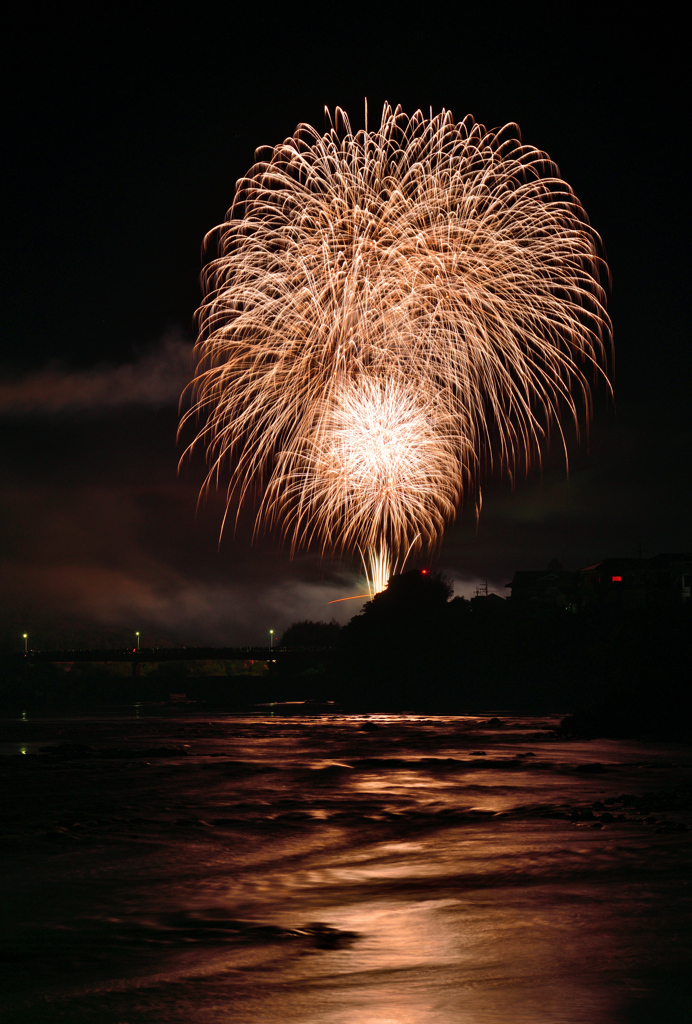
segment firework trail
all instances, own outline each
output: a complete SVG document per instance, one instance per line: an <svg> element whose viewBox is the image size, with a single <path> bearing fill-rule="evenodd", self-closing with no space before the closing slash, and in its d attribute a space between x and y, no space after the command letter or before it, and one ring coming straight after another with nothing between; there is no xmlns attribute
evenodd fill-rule
<svg viewBox="0 0 692 1024"><path fill-rule="evenodd" d="M450 112L408 116L386 104L379 127L352 133L346 114L338 109L325 135L301 124L293 136L266 153L238 183L228 218L205 238L204 301L198 313L197 369L183 423L194 417L200 424L194 444L204 447L210 467L204 490L229 473L227 512L253 496L259 503L257 525L279 527L291 544L360 552L375 591L393 568L411 549L435 547L466 494L474 492L479 507L481 471L497 464L510 478L537 458L552 429L564 437L561 423L591 416L590 379L605 372L611 335L603 284L608 278L599 240L576 197L545 153L523 144L516 124L491 132L468 117L456 124Z"/></svg>

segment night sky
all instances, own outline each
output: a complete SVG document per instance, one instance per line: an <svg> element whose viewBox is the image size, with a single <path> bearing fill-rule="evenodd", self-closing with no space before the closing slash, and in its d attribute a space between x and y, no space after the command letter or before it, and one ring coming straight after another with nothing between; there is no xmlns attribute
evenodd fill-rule
<svg viewBox="0 0 692 1024"><path fill-rule="evenodd" d="M189 375L203 234L222 220L256 147L280 142L302 121L324 127L324 107L342 106L360 128L366 95L374 123L386 99L407 111L449 108L459 120L468 113L491 128L516 120L526 142L547 151L574 189L603 239L614 282L609 307L615 329L614 401L598 389L589 441L571 445L569 478L557 443L542 466L514 485L487 480L479 523L469 503L431 564L454 578L457 592L470 596L481 581L501 594L516 569L544 568L555 557L573 570L608 556L690 551L690 346L687 337L687 142L682 33L676 25L604 16L600 8L577 7L572 19L521 7L509 20L497 6L470 15L463 4L420 7L419 20L402 20L401 7L344 8L341 15L246 14L216 18L202 6L160 21L98 13L87 21L56 13L39 25L16 14L7 28L5 79L6 220L0 402L2 449L2 640L17 647L25 630L36 648L130 643L137 628L148 643L262 643L296 619L350 617L360 602L326 603L361 591L355 562L322 562L311 552L292 559L278 537L264 536L252 545L252 511L218 543L225 498L215 495L195 510L205 465L198 457L178 473L177 402Z"/></svg>

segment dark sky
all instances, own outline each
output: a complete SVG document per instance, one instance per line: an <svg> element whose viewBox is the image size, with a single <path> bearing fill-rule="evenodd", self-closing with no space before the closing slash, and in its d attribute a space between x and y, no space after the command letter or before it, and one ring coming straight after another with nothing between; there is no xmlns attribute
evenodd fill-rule
<svg viewBox="0 0 692 1024"><path fill-rule="evenodd" d="M453 576L459 593L471 593L481 579L502 594L515 569L542 568L555 557L574 569L607 556L690 550L690 347L687 335L687 140L681 32L673 23L618 18L587 6L558 18L548 5L523 6L511 17L494 5L473 14L462 4L421 7L417 20L404 20L399 5L318 9L219 16L202 7L162 18L98 14L86 20L59 13L37 24L18 15L8 27L5 79L6 220L0 400L2 451L2 634L9 643L28 630L35 646L129 642L135 629L152 642L260 642L298 618L349 617L358 601L328 607L326 601L360 591L356 564L323 562L309 552L291 561L277 538L264 537L251 546L252 515L217 545L224 498L213 497L195 513L204 464L194 460L178 476L177 398L189 375L202 236L222 219L258 145L279 143L301 121L324 127L324 106L342 105L360 127L367 95L373 121L384 101L474 117L492 128L516 120L526 141L548 152L578 195L604 242L613 277L614 403L600 390L588 444L572 445L569 479L559 451L549 451L543 466L513 488L488 480L479 524L470 509L450 529L434 565Z"/></svg>

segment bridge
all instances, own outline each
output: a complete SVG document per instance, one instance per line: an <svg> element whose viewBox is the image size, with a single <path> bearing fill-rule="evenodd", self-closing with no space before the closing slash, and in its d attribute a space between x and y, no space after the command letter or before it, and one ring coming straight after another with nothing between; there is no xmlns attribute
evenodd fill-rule
<svg viewBox="0 0 692 1024"><path fill-rule="evenodd" d="M272 660L282 653L278 648L262 647L193 647L171 648L139 648L133 647L114 649L86 649L43 651L28 651L27 658L37 662L69 663L114 662L156 662L202 660Z"/></svg>
<svg viewBox="0 0 692 1024"><path fill-rule="evenodd" d="M25 656L28 661L59 664L90 663L131 663L133 676L137 675L138 666L145 662L152 663L191 661L254 661L265 662L270 670L279 663L289 670L291 665L327 656L331 653L331 648L299 649L271 647L231 647L129 648L57 650L49 651L28 651Z"/></svg>

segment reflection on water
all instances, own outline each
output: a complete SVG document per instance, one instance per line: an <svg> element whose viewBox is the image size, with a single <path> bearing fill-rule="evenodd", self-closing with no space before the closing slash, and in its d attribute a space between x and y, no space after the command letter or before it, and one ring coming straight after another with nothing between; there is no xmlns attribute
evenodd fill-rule
<svg viewBox="0 0 692 1024"><path fill-rule="evenodd" d="M493 727L480 719L372 716L379 728L363 731L363 717L153 717L142 707L125 717L4 723L0 763L4 777L3 919L4 1019L20 1022L54 1021L328 1024L571 1024L692 1020L686 969L691 952L690 849L692 759L687 748L613 741L574 742L559 738L550 719L515 719Z"/></svg>

